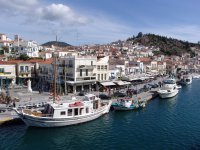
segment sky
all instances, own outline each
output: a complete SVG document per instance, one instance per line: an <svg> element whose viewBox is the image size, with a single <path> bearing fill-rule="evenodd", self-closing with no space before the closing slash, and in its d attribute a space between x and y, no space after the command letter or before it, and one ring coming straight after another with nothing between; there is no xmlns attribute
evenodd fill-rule
<svg viewBox="0 0 200 150"><path fill-rule="evenodd" d="M196 43L200 40L200 8L199 10L200 0L0 0L1 11L0 16L0 33L6 34L9 38L13 39L14 35L17 34L22 38L26 40L34 40L41 44L46 42L55 40L57 35L59 41L63 41L73 45L94 44L104 44L119 40L125 40L129 37L136 36L138 32L147 33L152 33Z"/></svg>

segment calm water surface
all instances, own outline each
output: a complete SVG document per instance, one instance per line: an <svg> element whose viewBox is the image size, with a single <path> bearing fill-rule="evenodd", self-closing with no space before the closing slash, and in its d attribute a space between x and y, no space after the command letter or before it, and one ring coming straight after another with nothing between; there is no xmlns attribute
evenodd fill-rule
<svg viewBox="0 0 200 150"><path fill-rule="evenodd" d="M71 150L95 149L99 150L104 149L157 149L161 150L176 149L184 150L182 149L200 149L200 80L193 80L192 85L182 88L177 96L173 98L164 100L157 98L149 102L145 108L140 110L134 111L118 112L112 111L108 114L96 120L83 124L74 126L57 128L27 128L23 123L19 124L4 126L0 126L0 150L46 150L44 149L53 150L64 150L73 149Z"/></svg>

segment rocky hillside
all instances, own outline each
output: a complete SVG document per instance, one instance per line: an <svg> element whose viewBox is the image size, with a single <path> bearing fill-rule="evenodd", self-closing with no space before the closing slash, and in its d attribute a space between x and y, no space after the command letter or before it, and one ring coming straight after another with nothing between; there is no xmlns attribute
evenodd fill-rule
<svg viewBox="0 0 200 150"><path fill-rule="evenodd" d="M192 43L189 42L167 37L153 34L144 34L144 35L140 32L135 38L134 36L126 40L128 41L132 41L134 45L136 43L140 43L141 45L150 46L154 46L160 48L160 51L157 51L156 50L155 55L157 54L174 55L180 56L185 53L187 52L191 54L192 57L194 55L194 51L191 50L191 47L195 47L199 49L200 49L200 44Z"/></svg>

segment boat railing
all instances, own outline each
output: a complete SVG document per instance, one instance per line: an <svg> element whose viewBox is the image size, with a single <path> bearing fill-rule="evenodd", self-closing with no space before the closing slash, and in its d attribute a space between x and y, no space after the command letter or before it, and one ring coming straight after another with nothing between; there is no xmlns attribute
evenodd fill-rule
<svg viewBox="0 0 200 150"><path fill-rule="evenodd" d="M41 112L35 111L31 111L30 109L26 109L22 111L26 114L35 116L40 117L53 117L53 114L44 114Z"/></svg>

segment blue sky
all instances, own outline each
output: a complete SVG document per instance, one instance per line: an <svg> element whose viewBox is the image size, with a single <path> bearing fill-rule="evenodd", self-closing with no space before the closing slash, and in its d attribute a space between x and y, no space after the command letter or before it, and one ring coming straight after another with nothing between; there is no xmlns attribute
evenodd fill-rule
<svg viewBox="0 0 200 150"><path fill-rule="evenodd" d="M23 38L29 40L35 40L39 43L43 43L51 40L55 40L55 35L58 34L58 40L66 42L74 45L89 44L100 44L107 43L118 40L124 40L133 35L137 35L138 32L159 34L160 35L176 38L192 42L200 41L200 21L199 17L200 11L199 7L200 5L200 0L122 0L48 0L1 0L0 3L1 9L0 18L0 32L6 34L11 38L13 38L14 34L18 34Z"/></svg>

